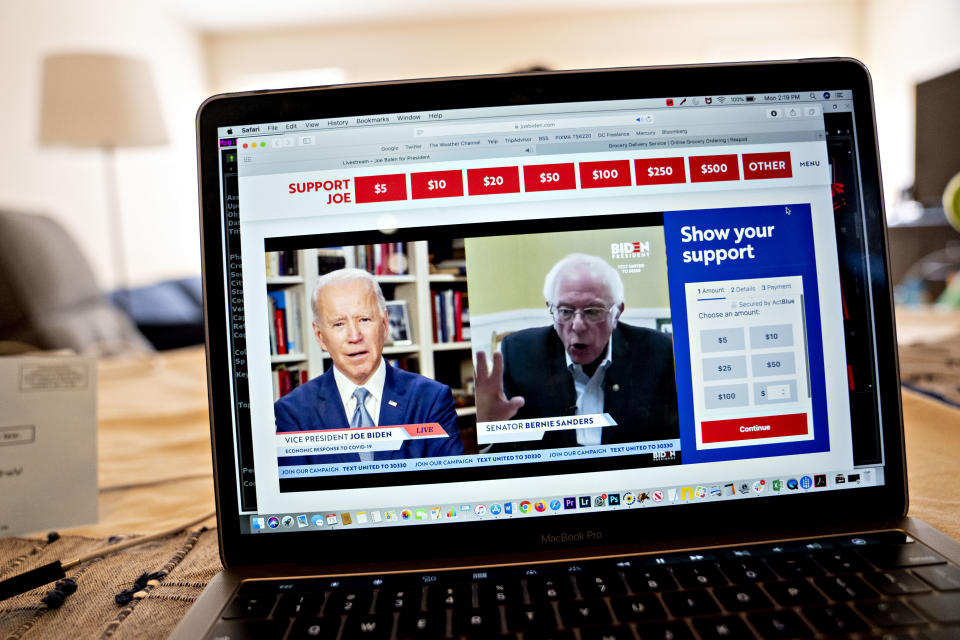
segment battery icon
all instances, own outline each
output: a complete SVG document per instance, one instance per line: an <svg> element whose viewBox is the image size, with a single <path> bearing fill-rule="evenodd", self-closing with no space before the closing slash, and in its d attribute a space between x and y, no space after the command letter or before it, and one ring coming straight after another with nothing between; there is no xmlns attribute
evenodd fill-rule
<svg viewBox="0 0 960 640"><path fill-rule="evenodd" d="M746 96L746 102L752 102L756 99L755 98L754 96Z"/></svg>

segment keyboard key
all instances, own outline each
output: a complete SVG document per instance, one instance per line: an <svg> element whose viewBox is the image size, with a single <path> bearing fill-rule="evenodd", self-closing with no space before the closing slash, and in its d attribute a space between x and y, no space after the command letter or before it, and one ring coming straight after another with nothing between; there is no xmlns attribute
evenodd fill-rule
<svg viewBox="0 0 960 640"><path fill-rule="evenodd" d="M634 636L628 627L618 627L604 626L602 627L591 627L582 629L580 633L582 640L633 640Z"/></svg>
<svg viewBox="0 0 960 640"><path fill-rule="evenodd" d="M849 607L841 604L806 608L802 610L807 620L811 622L818 631L827 634L845 634L863 630L869 627Z"/></svg>
<svg viewBox="0 0 960 640"><path fill-rule="evenodd" d="M949 565L936 565L917 568L913 570L914 574L920 577L936 589L943 591L960 590L960 568Z"/></svg>
<svg viewBox="0 0 960 640"><path fill-rule="evenodd" d="M576 580L582 598L599 597L624 594L625 590L623 582L618 573L610 574L586 575L577 575Z"/></svg>
<svg viewBox="0 0 960 640"><path fill-rule="evenodd" d="M777 602L784 607L799 606L823 603L825 598L806 580L799 579L777 582L764 583L764 587ZM841 600L846 598L835 598Z"/></svg>
<svg viewBox="0 0 960 640"><path fill-rule="evenodd" d="M742 584L773 579L773 574L759 559L737 559L723 562L720 564L720 568L729 580L734 584Z"/></svg>
<svg viewBox="0 0 960 640"><path fill-rule="evenodd" d="M577 627L590 625L609 624L612 620L606 602L601 599L592 599L576 601L560 602L559 609L561 619L565 627Z"/></svg>
<svg viewBox="0 0 960 640"><path fill-rule="evenodd" d="M552 630L535 630L524 632L524 640L574 640L574 635L572 631L568 630L560 630L554 629Z"/></svg>
<svg viewBox="0 0 960 640"><path fill-rule="evenodd" d="M222 618L226 619L243 618L266 618L269 614L276 600L276 596L271 594L267 594L260 596L240 596L236 597L222 614Z"/></svg>
<svg viewBox="0 0 960 640"><path fill-rule="evenodd" d="M720 610L716 602L707 591L703 590L697 591L673 592L663 594L663 599L671 613L677 617L681 617L691 615L702 615L706 614L719 613Z"/></svg>
<svg viewBox="0 0 960 640"><path fill-rule="evenodd" d="M244 582L238 592L238 595L256 595L269 594L302 593L314 591L323 591L324 585L319 585L315 579L283 580L253 580Z"/></svg>
<svg viewBox="0 0 960 640"><path fill-rule="evenodd" d="M797 614L788 610L783 610L748 614L749 621L761 634L765 638L776 639L813 637L813 633Z"/></svg>
<svg viewBox="0 0 960 640"><path fill-rule="evenodd" d="M941 564L947 563L944 558L927 547L919 543L904 544L879 545L863 549L862 554L871 562L882 569L888 569Z"/></svg>
<svg viewBox="0 0 960 640"><path fill-rule="evenodd" d="M237 620L221 621L212 629L207 638L219 640L261 640L265 638L281 638L289 625L289 619L281 620Z"/></svg>
<svg viewBox="0 0 960 640"><path fill-rule="evenodd" d="M771 568L783 579L790 579L823 575L823 570L807 556L803 554L785 554L782 556L768 557L767 561Z"/></svg>
<svg viewBox="0 0 960 640"><path fill-rule="evenodd" d="M755 585L741 585L730 587L721 587L714 589L714 595L720 602L723 607L729 611L733 612L773 608L773 602Z"/></svg>
<svg viewBox="0 0 960 640"><path fill-rule="evenodd" d="M390 614L350 614L343 625L343 640L354 640L359 639L382 640L390 636L394 617Z"/></svg>
<svg viewBox="0 0 960 640"><path fill-rule="evenodd" d="M400 587L398 588L381 588L378 594L375 608L379 612L385 613L395 611L402 611L409 610L416 611L420 610L423 592L421 587Z"/></svg>
<svg viewBox="0 0 960 640"><path fill-rule="evenodd" d="M506 608L507 627L513 631L542 630L552 630L558 626L553 608L548 604L533 604L529 605L513 605Z"/></svg>
<svg viewBox="0 0 960 640"><path fill-rule="evenodd" d="M838 549L834 550L821 552L813 555L814 560L830 573L842 575L844 574L855 573L872 570L869 564L853 551Z"/></svg>
<svg viewBox="0 0 960 640"><path fill-rule="evenodd" d="M619 621L624 622L647 620L665 619L668 615L657 597L651 594L640 594L613 598L611 602L615 613Z"/></svg>
<svg viewBox="0 0 960 640"><path fill-rule="evenodd" d="M726 616L721 618L716 618L698 619L693 621L693 625L700 636L702 640L717 640L746 639L754 637L747 627L740 618L733 616Z"/></svg>
<svg viewBox="0 0 960 640"><path fill-rule="evenodd" d="M453 611L453 633L489 638L501 631L501 625L500 612L498 608L487 608L485 609L469 609Z"/></svg>
<svg viewBox="0 0 960 640"><path fill-rule="evenodd" d="M913 640L914 637L918 638L920 640L957 640L958 635L960 635L960 628L954 626L937 629L931 629L923 631L922 634L918 634L917 636L910 636L909 640ZM880 640L888 640L887 638L883 638ZM899 640L898 636L895 637Z"/></svg>
<svg viewBox="0 0 960 640"><path fill-rule="evenodd" d="M472 585L466 584L461 584L457 585L434 585L429 588L427 598L428 608L443 607L451 608L455 607L468 608L472 606Z"/></svg>
<svg viewBox="0 0 960 640"><path fill-rule="evenodd" d="M546 600L554 600L569 599L573 597L572 585L568 577L564 575L556 577L532 577L527 579L527 586L529 597L532 602L538 602Z"/></svg>
<svg viewBox="0 0 960 640"><path fill-rule="evenodd" d="M636 630L639 640L693 640L693 635L685 623L681 621L673 621L671 622L638 624Z"/></svg>
<svg viewBox="0 0 960 640"><path fill-rule="evenodd" d="M398 639L418 640L422 639L443 638L446 634L446 622L447 616L445 610L419 613L407 612L400 615L397 628Z"/></svg>
<svg viewBox="0 0 960 640"><path fill-rule="evenodd" d="M930 591L930 589L927 585L911 575L905 570L902 569L883 573L865 575L865 577L873 586L886 595L897 595L919 593Z"/></svg>
<svg viewBox="0 0 960 640"><path fill-rule="evenodd" d="M883 600L877 602L857 604L857 609L861 615L876 626L882 627L909 626L925 622L923 618L900 601L894 600Z"/></svg>
<svg viewBox="0 0 960 640"><path fill-rule="evenodd" d="M324 600L324 593L287 593L282 595L278 604L274 612L274 617L312 617L318 615L322 607Z"/></svg>
<svg viewBox="0 0 960 640"><path fill-rule="evenodd" d="M713 563L705 563L701 562L675 566L673 569L674 576L681 585L686 588L701 588L726 585L727 581Z"/></svg>
<svg viewBox="0 0 960 640"><path fill-rule="evenodd" d="M289 640L333 640L339 632L341 624L341 617L337 615L320 618L306 618L295 621L289 636ZM279 636L264 635L259 637L260 639L270 637L281 637Z"/></svg>
<svg viewBox="0 0 960 640"><path fill-rule="evenodd" d="M644 569L634 569L627 572L627 581L633 593L646 593L673 590L677 588L676 582L666 569L660 568L646 568Z"/></svg>
<svg viewBox="0 0 960 640"><path fill-rule="evenodd" d="M497 581L478 584L478 596L480 607L493 606L503 604L521 604L523 600L522 590L519 581Z"/></svg>
<svg viewBox="0 0 960 640"><path fill-rule="evenodd" d="M912 598L910 602L926 615L937 622L944 623L960 622L960 593L939 593Z"/></svg>
<svg viewBox="0 0 960 640"><path fill-rule="evenodd" d="M877 596L876 592L865 583L860 577L852 576L834 576L815 578L814 582L831 600L844 601L853 599L860 600L873 598Z"/></svg>

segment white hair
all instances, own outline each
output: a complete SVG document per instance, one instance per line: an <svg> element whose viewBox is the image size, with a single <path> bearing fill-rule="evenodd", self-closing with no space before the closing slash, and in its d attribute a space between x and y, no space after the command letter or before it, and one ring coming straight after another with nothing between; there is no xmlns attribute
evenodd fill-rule
<svg viewBox="0 0 960 640"><path fill-rule="evenodd" d="M318 280L311 299L311 305L315 322L321 325L321 311L319 301L320 294L323 288L329 285L355 281L362 281L368 283L376 295L378 306L382 314L386 312L386 301L381 288L375 277L365 270L353 268L344 268L324 274Z"/></svg>
<svg viewBox="0 0 960 640"><path fill-rule="evenodd" d="M621 305L624 301L624 286L618 271L606 261L596 256L580 253L571 253L563 258L554 265L547 274L544 281L543 294L545 300L550 305L555 303L557 283L561 275L569 270L576 270L579 274L587 273L604 283L612 296L614 305Z"/></svg>

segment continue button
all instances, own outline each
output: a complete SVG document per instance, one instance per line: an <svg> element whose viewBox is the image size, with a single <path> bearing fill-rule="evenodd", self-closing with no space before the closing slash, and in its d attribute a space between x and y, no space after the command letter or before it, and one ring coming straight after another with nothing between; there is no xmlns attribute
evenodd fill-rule
<svg viewBox="0 0 960 640"><path fill-rule="evenodd" d="M701 422L701 431L703 444L774 438L788 436L804 435L808 433L807 415L804 413L739 419L708 421Z"/></svg>

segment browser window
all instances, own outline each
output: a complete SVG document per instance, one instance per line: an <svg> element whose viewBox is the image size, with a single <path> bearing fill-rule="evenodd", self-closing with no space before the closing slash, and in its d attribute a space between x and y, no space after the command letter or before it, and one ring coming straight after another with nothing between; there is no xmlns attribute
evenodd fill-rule
<svg viewBox="0 0 960 640"><path fill-rule="evenodd" d="M869 317L850 318L870 293L850 261L865 260L851 146L853 121L850 91L768 96L706 96L373 115L224 127L220 133L227 274L233 339L234 403L241 512L252 515L247 531L307 527L324 529L521 517L804 492L883 482L873 370L854 371L848 362L870 362Z"/></svg>

